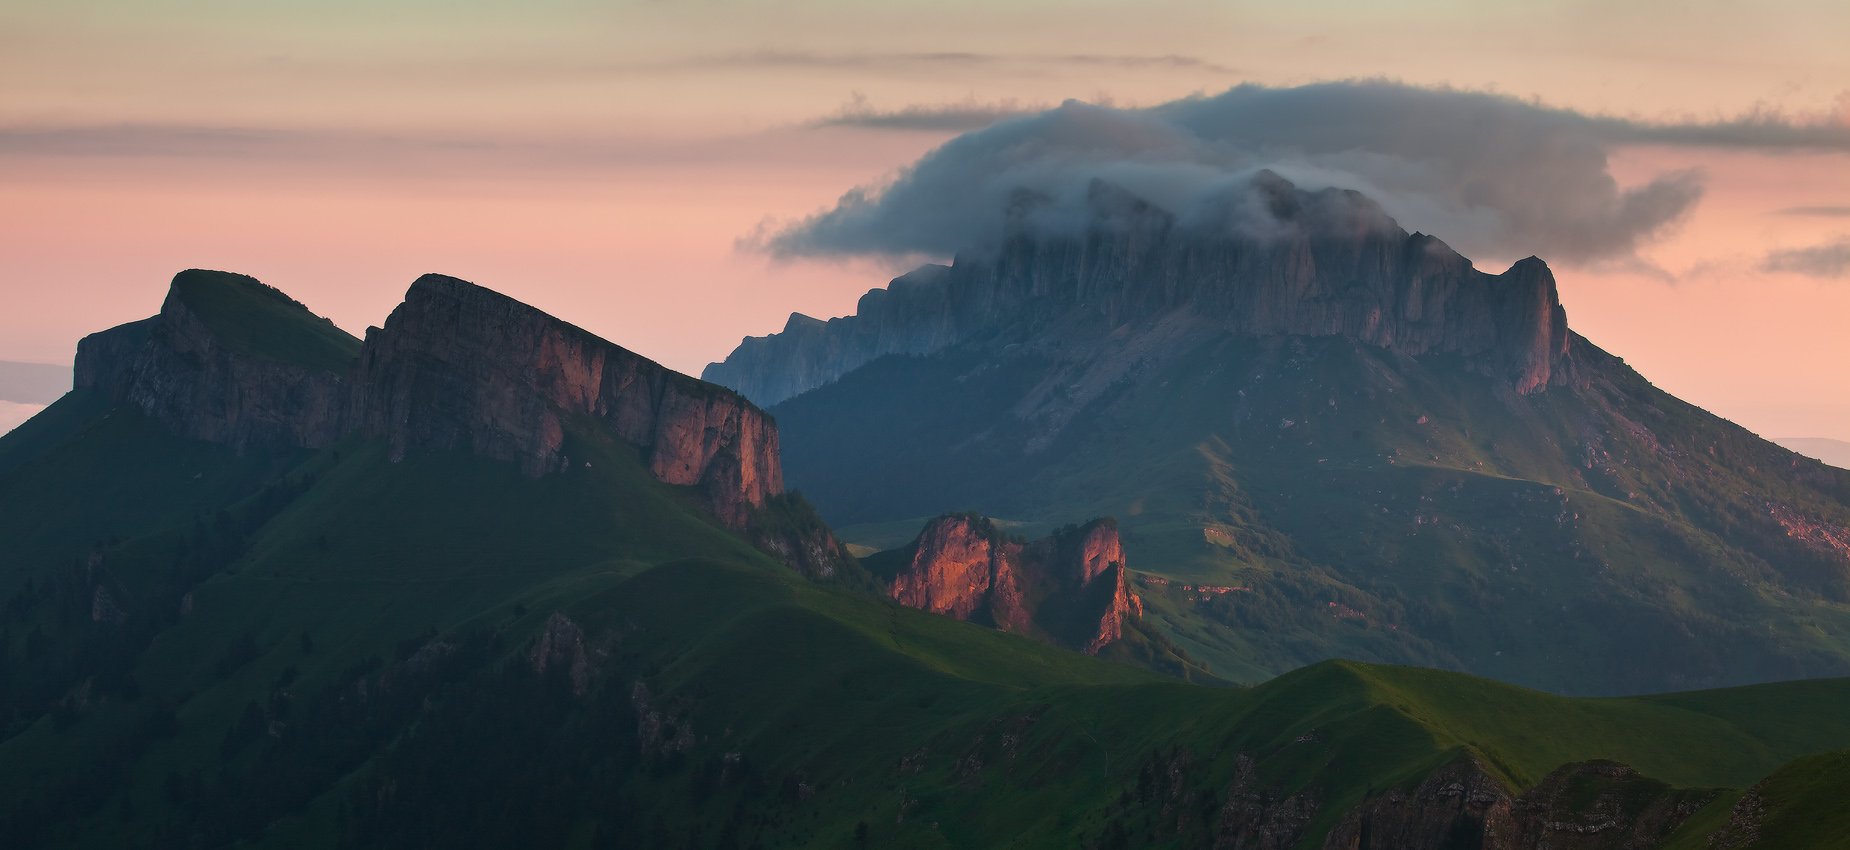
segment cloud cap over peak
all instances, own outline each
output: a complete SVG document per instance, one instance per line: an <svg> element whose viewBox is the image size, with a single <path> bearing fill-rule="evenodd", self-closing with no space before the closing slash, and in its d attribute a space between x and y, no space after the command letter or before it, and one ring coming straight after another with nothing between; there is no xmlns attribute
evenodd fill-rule
<svg viewBox="0 0 1850 850"><path fill-rule="evenodd" d="M954 137L881 185L855 187L832 206L805 219L769 229L748 244L779 256L948 255L993 241L1002 230L1010 200L1023 190L1051 199L1047 220L1082 214L1088 185L1104 179L1184 219L1267 168L1308 189L1333 187L1356 190L1372 198L1405 227L1434 233L1467 254L1493 261L1536 254L1569 264L1631 259L1639 247L1678 224L1703 195L1700 173L1670 170L1633 185L1620 185L1609 168L1609 153L1618 146L1647 144L1850 151L1850 126L1836 120L1805 122L1768 114L1727 121L1661 124L1580 113L1493 93L1413 86L1382 80L1354 80L1281 88L1254 85L1144 108L1115 108L1075 102L1002 120Z"/></svg>

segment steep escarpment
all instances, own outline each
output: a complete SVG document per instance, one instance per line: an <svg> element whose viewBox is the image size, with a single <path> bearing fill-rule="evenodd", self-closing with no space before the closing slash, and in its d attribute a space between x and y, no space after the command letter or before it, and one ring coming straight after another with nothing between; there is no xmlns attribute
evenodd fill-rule
<svg viewBox="0 0 1850 850"><path fill-rule="evenodd" d="M395 459L419 450L458 450L516 463L530 476L566 468L566 433L577 421L599 428L640 449L650 473L665 483L696 488L710 511L729 528L744 531L768 498L783 491L776 427L771 418L736 393L680 374L499 293L453 278L429 274L412 285L403 303L362 344L280 292L242 275L189 270L176 277L159 316L89 336L79 345L74 384L133 406L179 435L238 448L320 448L352 434L388 442ZM804 544L822 559L834 543L831 536Z"/></svg>
<svg viewBox="0 0 1850 850"><path fill-rule="evenodd" d="M98 391L137 409L181 435L245 450L254 447L312 448L327 445L340 437L348 367L359 351L359 343L284 294L247 276L191 269L176 276L158 316L91 335L79 343L74 380L77 389Z"/></svg>
<svg viewBox="0 0 1850 850"><path fill-rule="evenodd" d="M687 377L510 298L454 278L428 274L417 281L383 327L369 332L359 364L349 416L355 432L389 442L396 456L417 448L459 449L518 463L531 475L559 469L570 462L563 449L567 425L576 416L597 422L620 438L643 449L649 469L660 481L699 488L712 511L729 527L744 528L752 509L782 490L775 426L768 416L734 392Z"/></svg>
<svg viewBox="0 0 1850 850"><path fill-rule="evenodd" d="M862 296L853 315L823 320L793 312L781 332L763 337L748 337L722 362L711 364L702 372L702 379L736 388L759 404L770 405L835 380L843 374L880 357L892 354L928 354L954 344L971 334L976 318L958 309L948 287L953 268L930 263L891 280L886 287L871 290Z"/></svg>
<svg viewBox="0 0 1850 850"><path fill-rule="evenodd" d="M1119 328L1183 314L1239 336L1340 336L1409 355L1454 354L1527 395L1560 378L1570 338L1553 276L1541 260L1529 257L1500 275L1486 274L1433 236L1406 233L1373 203L1355 192L1327 189L1309 193L1270 173L1261 173L1223 209L1176 215L1101 181L1089 193L1086 226L1073 232L1018 227L992 247L961 253L950 267L926 266L862 297L854 315L824 322L794 315L782 334L745 340L726 360L708 366L703 378L737 388L759 404L770 405L835 380L885 354L927 354L962 343L1014 344L1057 326L1083 326L1099 338ZM1042 199L1024 196L1011 207L1026 221Z"/></svg>
<svg viewBox="0 0 1850 850"><path fill-rule="evenodd" d="M1083 526L1063 528L1048 538L1030 542L1008 537L986 518L969 514L940 516L928 523L914 542L897 554L896 572L886 578L888 595L904 605L1012 632L1039 636L1093 655L1122 637L1126 620L1135 616L1136 601L1126 587L1123 549L1114 520L1098 519Z"/></svg>

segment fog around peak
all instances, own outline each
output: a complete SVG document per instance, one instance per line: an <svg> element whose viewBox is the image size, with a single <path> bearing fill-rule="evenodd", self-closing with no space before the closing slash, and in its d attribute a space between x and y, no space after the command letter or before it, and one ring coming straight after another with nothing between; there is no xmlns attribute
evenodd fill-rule
<svg viewBox="0 0 1850 850"><path fill-rule="evenodd" d="M1571 264L1624 259L1685 216L1703 194L1699 173L1667 171L1635 185L1620 185L1609 168L1609 153L1616 145L1680 138L1663 127L1594 116L1490 93L1418 87L1383 81L1344 81L1283 88L1244 84L1220 94L1141 108L1119 108L1069 101L1054 108L1003 120L952 138L881 185L856 186L830 208L768 230L749 244L778 256L947 256L994 240L1004 231L1012 200L1025 191L1045 199L1034 224L1057 232L1089 219L1087 200L1095 180L1118 186L1188 223L1213 210L1239 208L1261 171L1275 172L1303 189L1352 189L1373 200L1405 228L1433 233L1469 256L1498 260L1531 255ZM1686 126L1686 143L1704 138Z"/></svg>

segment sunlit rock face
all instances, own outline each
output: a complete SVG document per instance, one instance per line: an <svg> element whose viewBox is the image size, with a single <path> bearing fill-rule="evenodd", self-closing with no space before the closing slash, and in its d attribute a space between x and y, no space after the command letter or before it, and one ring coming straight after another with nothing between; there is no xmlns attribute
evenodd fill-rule
<svg viewBox="0 0 1850 850"><path fill-rule="evenodd" d="M357 432L387 441L398 456L417 448L461 449L517 463L534 475L569 464L563 445L567 419L578 415L596 420L620 438L643 449L650 471L663 482L699 488L715 514L730 527L743 528L751 510L782 489L775 427L769 417L738 394L678 373L510 298L454 278L428 274L418 280L382 328L370 331L359 364L350 417Z"/></svg>
<svg viewBox="0 0 1850 850"><path fill-rule="evenodd" d="M341 416L347 391L342 368L329 368L326 358L278 356L239 345L212 321L212 307L227 288L305 323L326 323L280 293L249 278L217 272L188 271L176 276L158 316L90 335L79 342L74 374L75 389L98 391L137 409L180 435L244 450L253 447L322 447L341 436Z"/></svg>
<svg viewBox="0 0 1850 850"><path fill-rule="evenodd" d="M962 342L1022 340L1047 327L1087 324L1098 334L1180 313L1240 336L1339 336L1415 356L1434 353L1463 355L1478 371L1507 380L1518 393L1537 393L1558 377L1571 341L1553 276L1540 259L1527 258L1500 275L1486 274L1433 236L1406 233L1370 200L1349 190L1302 191L1276 175L1261 174L1226 208L1178 216L1101 180L1091 187L1083 227L1052 229L1028 225L1038 198L1017 199L1020 222L993 245L964 252L949 266L925 266L863 296L854 315L825 322L794 314L782 333L745 340L730 356L703 371L705 379L727 385L768 406L827 383L883 355L932 353Z"/></svg>
<svg viewBox="0 0 1850 850"><path fill-rule="evenodd" d="M177 276L159 315L86 337L79 346L73 382L78 390L99 392L139 410L182 436L238 448L321 448L353 434L387 442L395 459L419 450L458 450L517 463L530 476L568 468L567 423L582 419L639 448L651 473L662 482L695 488L721 523L743 531L754 511L783 489L775 425L769 417L735 392L682 375L515 300L459 279L429 274L416 281L382 328L370 329L363 346L274 289L239 274L192 271Z"/></svg>
<svg viewBox="0 0 1850 850"><path fill-rule="evenodd" d="M1115 521L1098 520L1031 542L1013 539L1000 532L990 520L971 514L941 516L929 522L908 550L909 561L888 585L888 594L900 604L1012 632L1033 635L1093 654L1122 637L1124 622L1137 608L1125 585L1124 556Z"/></svg>

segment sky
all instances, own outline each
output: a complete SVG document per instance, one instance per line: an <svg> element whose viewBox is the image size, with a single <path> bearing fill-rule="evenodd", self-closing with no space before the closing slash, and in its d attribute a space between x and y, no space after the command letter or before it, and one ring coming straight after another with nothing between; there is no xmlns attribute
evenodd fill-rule
<svg viewBox="0 0 1850 850"><path fill-rule="evenodd" d="M1534 252L1554 267L1572 326L1670 391L1768 436L1850 437L1850 50L1850 5L1838 0L1328 3L1152 2L640 2L429 0L100 0L84 4L11 0L0 5L0 360L67 362L82 334L154 313L172 273L191 266L242 271L274 284L356 334L381 321L417 274L443 271L505 292L687 373L724 356L741 337L777 331L791 311L832 317L917 259L942 259L944 239L901 240L870 217L853 240L820 240L816 222L834 212L905 211L895 187L927 186L945 197L998 173L926 167L1017 133L1060 132L1069 117L1105 129L1112 165L1237 169L1282 151L1298 175L1377 188L1390 212L1453 243L1489 271ZM1305 103L1314 115L1368 117L1333 136L1283 120Z"/></svg>

